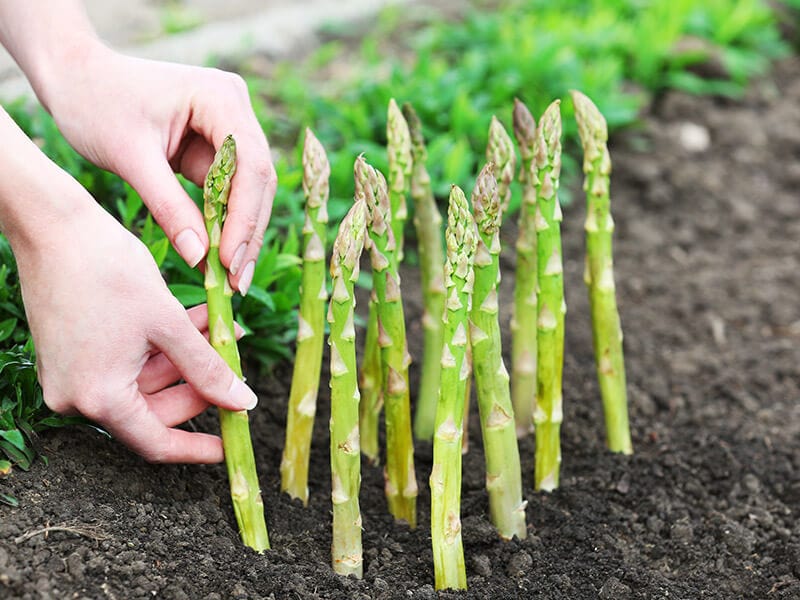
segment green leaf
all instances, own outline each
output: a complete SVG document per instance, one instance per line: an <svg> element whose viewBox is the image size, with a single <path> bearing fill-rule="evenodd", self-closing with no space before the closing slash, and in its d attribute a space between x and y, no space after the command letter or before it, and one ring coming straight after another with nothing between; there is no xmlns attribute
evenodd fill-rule
<svg viewBox="0 0 800 600"><path fill-rule="evenodd" d="M261 288L251 287L248 293L247 298L251 298L257 301L262 304L271 311L275 311L275 305L271 294Z"/></svg>
<svg viewBox="0 0 800 600"><path fill-rule="evenodd" d="M149 244L148 247L158 267L161 267L167 255L170 244L169 240L165 237Z"/></svg>
<svg viewBox="0 0 800 600"><path fill-rule="evenodd" d="M207 297L205 288L197 285L176 283L168 286L170 290L181 303L185 307L193 306L204 303Z"/></svg>
<svg viewBox="0 0 800 600"><path fill-rule="evenodd" d="M0 437L6 440L12 444L17 448L24 451L26 447L25 440L21 432L17 429L13 429L11 430L0 430Z"/></svg>
<svg viewBox="0 0 800 600"><path fill-rule="evenodd" d="M14 317L0 321L0 341L4 341L13 334L16 328L18 320Z"/></svg>
<svg viewBox="0 0 800 600"><path fill-rule="evenodd" d="M8 505L12 507L19 507L19 501L13 496L8 494L0 493L0 502Z"/></svg>

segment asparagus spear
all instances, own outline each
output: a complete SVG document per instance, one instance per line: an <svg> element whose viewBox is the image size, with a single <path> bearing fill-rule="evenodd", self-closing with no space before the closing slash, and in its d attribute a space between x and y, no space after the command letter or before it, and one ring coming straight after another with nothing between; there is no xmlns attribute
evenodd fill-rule
<svg viewBox="0 0 800 600"><path fill-rule="evenodd" d="M633 451L629 427L625 371L620 320L616 300L613 266L612 240L614 225L610 212L610 199L609 190L611 163L607 145L608 133L605 119L591 100L579 91L573 91L572 95L578 127L584 150L583 168L585 175L584 187L587 199L587 216L585 224L587 255L585 278L590 298L594 347L598 376L604 408L608 448L612 451L630 455Z"/></svg>
<svg viewBox="0 0 800 600"><path fill-rule="evenodd" d="M464 358L467 341L468 316L473 284L473 260L478 236L464 194L457 186L453 186L450 196L446 234L447 256L445 264L445 283L448 293L444 321L444 340L441 356L442 369L439 402L437 407L433 465L430 477L431 499L431 532L436 589L466 589L466 581L460 517L461 472L461 447L463 407L467 374L464 370Z"/></svg>
<svg viewBox="0 0 800 600"><path fill-rule="evenodd" d="M232 292L225 269L219 260L219 246L222 228L227 212L227 203L232 180L236 167L236 146L232 136L227 136L217 153L206 177L204 188L204 216L210 242L206 263L205 282L208 309L210 342L238 377L242 377L241 363L235 337L231 302ZM248 546L259 552L270 548L249 428L247 411L231 411L219 408L221 430L232 500L242 541Z"/></svg>
<svg viewBox="0 0 800 600"><path fill-rule="evenodd" d="M383 404L382 376L380 347L378 345L378 320L376 296L374 288L370 296L367 326L362 364L359 376L359 382L361 393L361 399L359 407L359 418L361 451L371 464L377 464L379 460L379 419Z"/></svg>
<svg viewBox="0 0 800 600"><path fill-rule="evenodd" d="M327 211L330 169L325 150L309 128L306 133L303 155L303 187L306 200L303 251L303 268L297 344L287 418L285 443L281 465L282 491L288 492L291 497L300 499L306 506L308 501L308 470L310 449L318 392L324 338L325 308L327 297L325 273L325 243L328 218Z"/></svg>
<svg viewBox="0 0 800 600"><path fill-rule="evenodd" d="M536 190L530 173L534 153L536 126L534 119L525 105L515 98L513 115L514 131L520 150L522 161L520 176L523 187L522 204L518 220L518 236L516 244L516 264L513 314L511 322L512 344L512 363L511 388L517 435L523 437L533 431L533 415L536 398L537 334L537 270L535 221L536 205Z"/></svg>
<svg viewBox="0 0 800 600"><path fill-rule="evenodd" d="M502 212L506 212L511 198L510 185L514 177L516 165L516 157L512 140L499 120L493 115L490 125L488 142L486 150L486 157L487 163L493 163L496 175L498 194L500 199Z"/></svg>
<svg viewBox="0 0 800 600"><path fill-rule="evenodd" d="M560 446L560 425L562 421L562 382L565 304L564 300L560 226L562 215L557 195L561 163L561 135L560 100L555 100L546 110L540 120L536 135L535 151L530 174L535 183L537 198L535 225L537 240L538 289L537 392L534 416L536 434L535 489L549 491L558 487L561 457Z"/></svg>
<svg viewBox="0 0 800 600"><path fill-rule="evenodd" d="M418 491L414 466L408 379L409 354L407 348L405 325L394 239L391 227L391 210L387 186L384 177L360 157L356 162L356 199L365 198L368 212L369 245L378 320L378 343L381 349L381 360L383 375L382 386L385 406L386 444L385 491L391 513L398 519L406 520L412 528L416 526L416 499Z"/></svg>
<svg viewBox="0 0 800 600"><path fill-rule="evenodd" d="M403 261L404 228L407 217L407 206L406 197L409 191L413 164L411 135L406 119L393 98L389 101L387 125L388 181L392 219L391 225L396 245L396 255L398 263Z"/></svg>
<svg viewBox="0 0 800 600"><path fill-rule="evenodd" d="M330 325L331 380L330 458L331 462L333 516L332 561L334 570L340 574L362 577L363 563L361 536L361 518L358 498L360 486L360 458L358 420L359 393L357 384L354 315L355 300L354 284L358 277L359 261L364 243L366 228L366 206L362 199L353 205L341 224L334 244L330 270L333 283L333 292L327 318Z"/></svg>
<svg viewBox="0 0 800 600"><path fill-rule="evenodd" d="M522 498L521 468L509 387L509 377L502 358L502 344L498 313L497 285L500 273L499 266L500 245L499 232L502 218L497 183L492 173L493 165L489 162L479 174L472 196L472 206L479 234L474 262L474 289L470 314L470 332L486 465L486 483L489 496L491 519L501 537L509 540L515 535L521 539L526 537L525 509L526 505Z"/></svg>
<svg viewBox="0 0 800 600"><path fill-rule="evenodd" d="M441 234L442 218L435 201L428 172L426 168L427 152L419 118L411 105L406 102L402 110L409 127L412 144L413 167L411 177L411 196L414 202L414 223L417 235L424 311L423 318L424 340L422 369L414 422L414 433L418 439L431 441L433 434L441 370L441 351L443 340L443 326L441 317L444 313L445 300L444 277L444 252Z"/></svg>

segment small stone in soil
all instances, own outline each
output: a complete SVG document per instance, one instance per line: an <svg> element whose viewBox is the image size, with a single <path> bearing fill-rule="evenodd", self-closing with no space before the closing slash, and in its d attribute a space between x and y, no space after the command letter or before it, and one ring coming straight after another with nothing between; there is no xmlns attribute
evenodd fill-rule
<svg viewBox="0 0 800 600"><path fill-rule="evenodd" d="M472 562L473 571L478 575L485 577L489 577L492 573L492 569L490 560L485 554L480 554L473 557Z"/></svg>
<svg viewBox="0 0 800 600"><path fill-rule="evenodd" d="M531 568L533 565L533 560L527 552L521 551L514 554L510 560L507 569L508 575L513 578L521 578L530 572Z"/></svg>
<svg viewBox="0 0 800 600"><path fill-rule="evenodd" d="M670 532L670 536L673 541L683 544L688 544L692 541L694 533L692 526L688 519L689 518L683 518L671 525Z"/></svg>
<svg viewBox="0 0 800 600"><path fill-rule="evenodd" d="M599 591L599 598L602 600L623 600L631 595L631 589L616 577L613 576L608 578Z"/></svg>

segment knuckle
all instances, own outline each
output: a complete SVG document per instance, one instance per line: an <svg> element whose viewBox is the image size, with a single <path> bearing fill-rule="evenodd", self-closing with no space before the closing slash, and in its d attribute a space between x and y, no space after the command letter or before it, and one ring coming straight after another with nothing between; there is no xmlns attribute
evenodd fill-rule
<svg viewBox="0 0 800 600"><path fill-rule="evenodd" d="M224 384L228 369L216 353L208 353L208 355L198 359L197 370L197 379L196 384L202 387L200 391L206 390L224 389Z"/></svg>

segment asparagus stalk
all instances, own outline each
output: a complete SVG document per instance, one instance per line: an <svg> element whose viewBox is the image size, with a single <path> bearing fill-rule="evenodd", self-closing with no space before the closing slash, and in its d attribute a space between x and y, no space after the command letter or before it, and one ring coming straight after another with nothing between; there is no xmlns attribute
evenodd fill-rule
<svg viewBox="0 0 800 600"><path fill-rule="evenodd" d="M408 213L406 197L410 189L413 164L411 135L406 119L394 99L391 98L388 106L387 125L388 183L392 218L391 225L396 245L396 255L398 263L403 261L404 228Z"/></svg>
<svg viewBox="0 0 800 600"><path fill-rule="evenodd" d="M537 336L537 270L535 221L536 205L536 191L533 179L530 175L535 146L536 126L534 119L525 105L515 98L513 115L514 131L520 150L522 161L520 176L523 188L522 203L518 219L518 237L516 243L516 263L513 314L510 327L512 336L512 361L511 388L517 436L523 437L533 431L533 415L536 398Z"/></svg>
<svg viewBox="0 0 800 600"><path fill-rule="evenodd" d="M560 228L562 217L557 195L561 163L561 133L560 100L555 100L546 110L540 120L536 136L535 151L530 174L536 187L537 205L534 224L536 228L538 280L537 394L534 416L536 434L535 489L549 491L558 487L561 457L560 446L560 425L562 421L562 382L565 306L563 288L563 270Z"/></svg>
<svg viewBox="0 0 800 600"><path fill-rule="evenodd" d="M613 266L612 240L614 224L610 211L610 196L609 191L611 163L607 145L608 133L606 121L592 101L582 93L573 90L572 95L578 127L584 150L583 168L585 175L584 188L587 199L587 217L585 222L587 257L585 277L590 299L594 348L599 382L605 415L607 444L611 451L630 455L633 451L629 428L625 370L622 343L623 337L616 300Z"/></svg>
<svg viewBox="0 0 800 600"><path fill-rule="evenodd" d="M436 589L466 589L466 581L460 517L461 472L461 447L463 407L467 374L464 370L464 358L467 341L468 318L473 282L473 262L477 239L475 226L463 193L457 186L453 186L450 196L446 234L447 256L445 264L445 283L448 293L444 321L444 341L441 354L442 369L439 402L437 407L433 465L430 477L431 499L431 532Z"/></svg>
<svg viewBox="0 0 800 600"><path fill-rule="evenodd" d="M499 265L500 245L499 232L502 218L497 183L492 173L492 163L485 166L479 175L472 196L472 207L479 234L474 262L474 289L470 314L470 335L486 465L486 484L489 497L491 519L501 537L509 540L515 535L522 539L526 537L525 503L522 498L521 468L509 386L509 377L502 358L502 343L498 312L497 286L500 274Z"/></svg>
<svg viewBox="0 0 800 600"><path fill-rule="evenodd" d="M384 177L360 157L356 162L356 199L365 198L368 212L369 249L373 274L373 287L376 297L378 329L378 344L381 349L382 385L385 410L386 444L385 490L391 514L397 519L407 521L412 528L416 526L416 499L418 491L414 466L408 378L409 355L407 345L399 274L397 270L396 247L391 227L391 210L387 186Z"/></svg>
<svg viewBox="0 0 800 600"><path fill-rule="evenodd" d="M361 398L359 409L360 439L361 451L371 464L377 464L379 460L379 419L383 404L382 376L380 347L378 345L378 324L377 303L374 288L370 296L367 326L362 364L359 379Z"/></svg>
<svg viewBox="0 0 800 600"><path fill-rule="evenodd" d="M205 282L208 309L210 342L238 377L242 378L241 364L235 337L231 300L232 290L228 282L227 272L220 262L219 247L221 233L226 214L231 181L236 169L236 146L232 136L227 136L217 153L206 177L204 188L204 216L210 242L206 263ZM243 543L261 553L270 547L250 435L247 411L231 411L219 408L221 430L233 506Z"/></svg>
<svg viewBox="0 0 800 600"><path fill-rule="evenodd" d="M353 205L341 224L334 245L330 270L333 283L333 291L327 319L330 324L331 417L330 422L330 451L332 482L333 525L332 548L332 562L334 571L342 575L355 575L361 579L363 572L363 560L361 538L361 517L358 498L360 486L359 415L359 394L357 382L354 317L355 298L354 284L358 277L359 263L366 233L366 205L361 199Z"/></svg>
<svg viewBox="0 0 800 600"><path fill-rule="evenodd" d="M435 201L428 172L426 168L427 152L419 118L411 105L406 102L402 109L410 131L413 165L411 176L411 196L414 203L414 223L417 235L424 311L423 316L424 344L420 386L417 398L414 426L414 433L418 439L430 441L433 436L441 370L441 351L443 340L443 326L441 317L444 313L445 301L444 276L444 251L441 234L442 218Z"/></svg>
<svg viewBox="0 0 800 600"><path fill-rule="evenodd" d="M488 142L486 150L486 162L493 164L497 182L498 195L500 199L502 212L506 212L511 198L510 185L514 177L516 165L516 157L512 140L499 120L494 115L490 124Z"/></svg>
<svg viewBox="0 0 800 600"><path fill-rule="evenodd" d="M328 217L327 212L330 166L324 149L311 130L307 128L303 154L303 188L306 200L303 251L303 269L296 352L287 417L285 444L281 464L282 491L287 491L292 498L299 498L306 506L308 501L308 470L311 441L316 408L322 358L327 294L325 272L325 245Z"/></svg>

